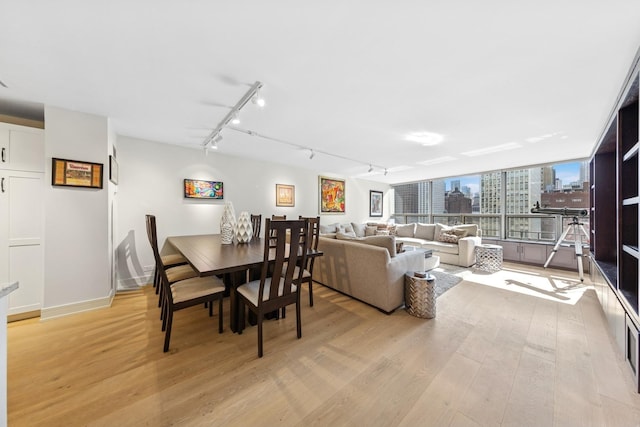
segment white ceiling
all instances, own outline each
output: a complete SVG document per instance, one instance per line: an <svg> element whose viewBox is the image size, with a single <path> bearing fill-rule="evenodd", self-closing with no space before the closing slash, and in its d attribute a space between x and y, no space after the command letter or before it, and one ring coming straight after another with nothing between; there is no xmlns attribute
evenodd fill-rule
<svg viewBox="0 0 640 427"><path fill-rule="evenodd" d="M200 149L205 138L256 80L262 82L267 106L261 110L248 103L242 111L240 129L259 133L267 138L227 129L218 151L306 167L325 173L392 183L587 157L603 129L640 42L640 0L540 0L535 2L458 0L387 1L373 0L326 1L242 0L229 1L129 0L90 1L82 0L3 0L0 10L0 78L9 88L0 87L0 100L40 103L110 117L118 134ZM407 139L409 134L425 132L442 135L442 143L429 147ZM469 151L493 147L507 150L470 157ZM309 151L295 146L314 148L318 154L310 161ZM362 161L356 162L323 154L324 152ZM367 173L369 163L374 164L374 172Z"/></svg>

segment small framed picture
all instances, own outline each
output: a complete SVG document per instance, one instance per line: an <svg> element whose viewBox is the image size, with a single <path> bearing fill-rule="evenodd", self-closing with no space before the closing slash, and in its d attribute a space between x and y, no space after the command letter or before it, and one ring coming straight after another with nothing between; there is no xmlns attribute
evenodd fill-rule
<svg viewBox="0 0 640 427"><path fill-rule="evenodd" d="M103 189L103 164L81 161L70 160L66 159L52 158L52 185L57 186L85 187Z"/></svg>
<svg viewBox="0 0 640 427"><path fill-rule="evenodd" d="M110 160L109 167L109 178L111 182L117 185L118 183L118 164L114 156L110 156L109 159Z"/></svg>
<svg viewBox="0 0 640 427"><path fill-rule="evenodd" d="M293 207L295 206L295 185L276 184L276 206Z"/></svg>
<svg viewBox="0 0 640 427"><path fill-rule="evenodd" d="M370 217L382 217L383 213L383 192L379 191L370 190Z"/></svg>

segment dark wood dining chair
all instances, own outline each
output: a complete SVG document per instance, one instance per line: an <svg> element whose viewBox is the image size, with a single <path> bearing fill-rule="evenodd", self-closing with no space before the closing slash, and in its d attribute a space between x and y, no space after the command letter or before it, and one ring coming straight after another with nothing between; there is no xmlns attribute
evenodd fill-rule
<svg viewBox="0 0 640 427"><path fill-rule="evenodd" d="M160 274L160 294L162 298L162 329L165 333L163 352L168 352L170 342L174 312L195 305L208 304L209 316L213 316L213 303L218 299L219 333L223 332L223 308L222 304L225 288L224 283L216 277L211 276L205 277L194 277L173 281L168 276L169 269L165 269L158 250L156 233L152 233L152 246L157 267ZM150 220L151 228L155 231L155 217L151 216Z"/></svg>
<svg viewBox="0 0 640 427"><path fill-rule="evenodd" d="M307 249L317 251L319 240L319 235L320 217L307 217L299 216L299 219L303 220L307 220L308 224L307 235ZM307 257L305 267L302 276L301 283L308 283L309 301L310 306L313 306L313 272L315 257Z"/></svg>
<svg viewBox="0 0 640 427"><path fill-rule="evenodd" d="M177 253L173 254L162 255L161 258L163 265L168 268L180 265L186 265L187 261L182 255ZM155 215L146 214L145 217L147 236L150 244L152 245L152 234L156 233L155 226ZM156 265L154 269L154 276L153 285L156 289L156 293L160 292L159 291L159 287L160 275ZM153 230L152 231L151 218L152 216L154 220Z"/></svg>
<svg viewBox="0 0 640 427"><path fill-rule="evenodd" d="M259 238L260 232L261 230L262 216L261 214L255 215L251 214L250 217L251 222L253 231L253 238Z"/></svg>
<svg viewBox="0 0 640 427"><path fill-rule="evenodd" d="M163 268L170 284L182 280L192 278L198 276L198 273L190 266L182 255L174 256L163 256L159 254L159 249L157 243L157 234L156 219L155 215L146 214L147 231L151 247L154 254L155 265L154 280L154 285L156 288L156 293L159 294L158 305L161 308L164 300L163 290L161 283L160 264ZM185 262L178 265L172 263L181 260ZM161 310L161 320L164 312L165 311ZM156 252L159 257L156 257Z"/></svg>
<svg viewBox="0 0 640 427"><path fill-rule="evenodd" d="M258 356L263 357L263 323L265 314L279 310L289 305L295 304L296 312L296 320L297 338L301 339L300 287L295 284L301 280L302 270L295 266L305 264L307 254L305 236L305 230L308 226L306 220L272 221L266 218L265 225L265 232L274 237L275 245L270 244L270 239L265 239L261 278L240 286L236 290L240 305L240 333L245 325L245 307L249 308L257 317L258 334ZM275 261L269 262L270 255L275 255ZM287 245L287 234L291 236ZM298 277L294 277L294 273L297 269Z"/></svg>

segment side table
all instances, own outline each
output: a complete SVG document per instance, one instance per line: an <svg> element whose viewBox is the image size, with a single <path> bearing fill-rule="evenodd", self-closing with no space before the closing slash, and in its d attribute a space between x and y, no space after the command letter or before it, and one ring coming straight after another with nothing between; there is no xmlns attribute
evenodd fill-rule
<svg viewBox="0 0 640 427"><path fill-rule="evenodd" d="M414 276L412 272L405 275L405 307L408 313L413 316L423 318L434 318L436 314L435 276L427 273L426 277L422 278Z"/></svg>
<svg viewBox="0 0 640 427"><path fill-rule="evenodd" d="M503 257L503 247L498 245L482 244L477 246L476 247L476 261L475 268L484 271L491 273L499 271L502 269Z"/></svg>

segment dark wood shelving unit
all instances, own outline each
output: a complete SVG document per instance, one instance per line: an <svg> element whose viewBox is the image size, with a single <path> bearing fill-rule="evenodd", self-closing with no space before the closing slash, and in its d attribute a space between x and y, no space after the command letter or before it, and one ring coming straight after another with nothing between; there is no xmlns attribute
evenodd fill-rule
<svg viewBox="0 0 640 427"><path fill-rule="evenodd" d="M615 339L621 352L626 358L639 391L640 387L640 377L638 371L638 359L640 352L638 332L640 323L639 310L639 280L640 264L639 237L640 177L638 172L640 152L639 132L640 128L639 96L640 58L637 54L633 66L626 80L616 105L590 161L591 193L591 240L590 244L591 258L595 267L591 269L592 280Z"/></svg>

